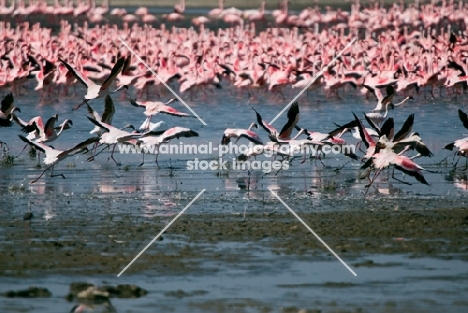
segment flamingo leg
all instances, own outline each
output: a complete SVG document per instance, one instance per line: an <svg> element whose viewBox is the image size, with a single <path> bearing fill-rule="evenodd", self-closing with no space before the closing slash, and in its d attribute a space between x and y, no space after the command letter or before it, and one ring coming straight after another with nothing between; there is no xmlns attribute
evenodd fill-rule
<svg viewBox="0 0 468 313"><path fill-rule="evenodd" d="M156 155L155 161L158 167L159 170L160 167L158 161L158 159L159 153L157 154Z"/></svg>
<svg viewBox="0 0 468 313"><path fill-rule="evenodd" d="M26 144L19 154L14 158L18 158L24 151L28 145L29 144Z"/></svg>
<svg viewBox="0 0 468 313"><path fill-rule="evenodd" d="M81 103L74 107L73 107L72 111L76 110L78 109L86 103L87 105L88 101L87 99L84 99Z"/></svg>
<svg viewBox="0 0 468 313"><path fill-rule="evenodd" d="M159 145L156 146L156 152L155 150L156 156L155 161L158 167L159 170L160 167L158 162L159 150Z"/></svg>
<svg viewBox="0 0 468 313"><path fill-rule="evenodd" d="M374 176L370 182L370 183L365 186L367 189L366 194L369 188L374 182L376 178L377 178L381 171L382 170L377 170L374 175Z"/></svg>
<svg viewBox="0 0 468 313"><path fill-rule="evenodd" d="M144 162L145 154L142 150L143 160L142 158L142 163L137 166L140 167L144 164Z"/></svg>
<svg viewBox="0 0 468 313"><path fill-rule="evenodd" d="M119 165L120 167L121 163L117 162L113 156L115 149L117 144L114 144L111 154L110 158L115 162L118 167Z"/></svg>
<svg viewBox="0 0 468 313"><path fill-rule="evenodd" d="M94 153L94 154L86 160L89 162L90 162L94 160L95 156L96 156L100 154L105 150L109 148L109 145L105 145L107 146L105 147L100 151L98 153ZM98 146L99 146L98 144L95 148L96 151Z"/></svg>
<svg viewBox="0 0 468 313"><path fill-rule="evenodd" d="M52 165L51 170L50 178L51 177L56 177L61 176L64 180L65 178L66 177L62 174L53 175L55 174L53 174L54 166L55 165Z"/></svg>
<svg viewBox="0 0 468 313"><path fill-rule="evenodd" d="M32 184L36 182L43 176L46 171L52 168L53 168L54 165L47 167L36 179L30 182Z"/></svg>

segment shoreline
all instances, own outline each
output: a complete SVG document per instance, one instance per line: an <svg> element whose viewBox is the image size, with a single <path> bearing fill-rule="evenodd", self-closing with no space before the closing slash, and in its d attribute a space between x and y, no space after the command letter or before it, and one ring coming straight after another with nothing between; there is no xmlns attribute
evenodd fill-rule
<svg viewBox="0 0 468 313"><path fill-rule="evenodd" d="M129 214L122 214L94 219L88 216L68 216L48 221L37 219L26 221L4 218L0 222L4 239L0 248L4 254L0 276L38 276L52 274L95 274L119 272L173 217L155 217L150 219ZM218 260L217 249L219 245L235 242L246 243L246 247L228 256L228 262L241 262L253 245L267 250L277 255L306 256L321 259L329 254L325 247L290 214L280 214L248 213L244 221L242 215L222 214L194 214L181 216L163 235L163 241L158 241L128 270L129 274L143 271L164 269L175 274L194 274L201 270L200 259ZM368 254L404 254L416 257L453 258L468 261L467 235L468 209L432 209L424 211L401 210L375 211L354 211L311 213L300 213L303 220L343 258L351 258Z"/></svg>

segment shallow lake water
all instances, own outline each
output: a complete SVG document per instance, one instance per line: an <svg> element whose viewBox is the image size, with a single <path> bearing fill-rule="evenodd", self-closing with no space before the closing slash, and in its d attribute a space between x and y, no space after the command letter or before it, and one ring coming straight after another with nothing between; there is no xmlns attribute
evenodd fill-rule
<svg viewBox="0 0 468 313"><path fill-rule="evenodd" d="M37 159L28 155L28 149L11 163L4 163L0 169L0 190L3 196L0 218L13 220L22 219L29 203L36 219L50 221L76 216L98 218L131 214L150 221L155 216L175 216L202 188L207 190L189 209L190 214L265 212L262 203L278 202L268 189L274 190L286 201L294 199L292 206L297 212L318 212L348 210L396 209L419 210L466 206L468 181L464 170L452 171L453 153L442 149L449 142L466 136L468 132L458 118L457 109L465 110L467 96L463 95L455 99L426 99L422 95L389 113L398 128L410 113L416 114L413 130L418 132L435 156L431 158L419 158L415 161L429 171L423 172L430 186L422 185L412 178L397 172L397 177L411 183L407 185L391 179L391 172L383 172L365 196L367 180L356 179L362 163L339 155L327 156L322 161L294 159L289 170L267 173L261 171L223 170L187 170L187 162L195 159L215 160L219 153L190 155L159 155L159 169L152 155L147 155L143 166L139 167L142 154L115 154L120 166L109 160L110 152L104 152L92 162L86 161L90 154L78 154L58 164L53 171L64 174L66 178L44 176L37 183L29 184L45 167L36 168ZM47 274L30 272L21 277L7 276L1 278L0 292L22 289L31 285L47 287L54 297L45 299L11 299L0 297L0 312L67 312L77 303L64 300L70 283L80 281L102 284L132 283L148 290L148 295L139 299L110 299L117 312L152 312L156 311L192 312L297 312L301 309L329 312L429 312L435 308L448 312L463 312L468 305L465 299L468 283L467 262L456 258L413 257L409 255L361 254L346 259L356 270L359 276L354 277L331 255L323 255L322 260L312 259L307 256L276 255L259 244L222 242L215 249L220 253L231 253L242 245L242 249L251 248L244 261L237 263L219 263L208 258L203 260L203 270L182 275L148 272L125 274L119 279L115 273L91 275L55 274L53 269ZM204 126L196 119L156 115L152 122L164 120L168 127L177 126L189 127L199 133L199 137L181 139L184 144L211 145L217 147L226 128L245 128L255 121L255 115L249 104L253 105L266 120L272 120L295 94L289 87L284 90L285 99L262 91L256 93L257 99L249 100L245 92L240 93L224 81L222 90L207 90L206 97L201 91L191 99L189 94L181 96L208 125ZM69 97L54 95L38 103L39 95L30 87L15 97L15 104L23 111L18 115L26 121L39 114L45 119L58 112L60 122L67 118L73 120L73 128L67 131L52 145L56 148L65 149L87 138L93 126L86 118L86 107L73 112L71 108L80 102L80 96ZM320 92L299 98L300 116L299 125L310 130L327 132L335 128L333 122L341 124L351 121L353 112L360 116L374 107L375 101L365 99L352 90L340 91L344 100L328 99ZM133 107L119 95L113 95L116 111L112 124L121 127L129 123L138 127L144 120L143 109ZM1 139L9 145L5 155L16 156L24 146L18 137L21 132L18 126L0 129ZM89 102L100 113L103 108L103 99ZM283 114L273 126L281 128L287 118ZM180 102L173 106L184 112L189 112ZM275 211L287 213L286 209L278 204ZM343 137L351 143L357 142L348 134ZM113 312L109 307L101 306L102 312ZM258 133L266 141L266 133L260 129ZM160 229L156 228L147 238L152 238ZM164 93L163 100L171 98L170 93ZM463 167L466 160L460 160L459 167ZM179 240L170 236L168 242ZM77 87L77 95L84 91ZM232 160L233 154L224 157ZM367 266L369 259L374 266Z"/></svg>

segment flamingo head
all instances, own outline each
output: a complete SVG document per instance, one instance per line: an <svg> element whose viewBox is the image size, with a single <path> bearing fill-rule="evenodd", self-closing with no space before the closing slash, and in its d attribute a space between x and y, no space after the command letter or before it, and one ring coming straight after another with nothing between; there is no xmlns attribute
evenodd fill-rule
<svg viewBox="0 0 468 313"><path fill-rule="evenodd" d="M121 130L128 129L133 129L131 130L135 131L135 127L131 124L129 124L125 125L122 129L121 127Z"/></svg>
<svg viewBox="0 0 468 313"><path fill-rule="evenodd" d="M251 123L250 127L249 125L249 130L253 128L254 128L258 129L258 125L255 123Z"/></svg>

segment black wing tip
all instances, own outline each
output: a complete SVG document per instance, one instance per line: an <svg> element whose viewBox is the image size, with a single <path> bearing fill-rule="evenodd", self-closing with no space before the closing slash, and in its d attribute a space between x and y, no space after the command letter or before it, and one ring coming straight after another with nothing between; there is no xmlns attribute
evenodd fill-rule
<svg viewBox="0 0 468 313"><path fill-rule="evenodd" d="M449 144L448 144L443 148L447 150L453 151L454 147L455 147L455 143L453 142Z"/></svg>
<svg viewBox="0 0 468 313"><path fill-rule="evenodd" d="M20 134L18 135L21 140L29 144L30 142L27 138Z"/></svg>
<svg viewBox="0 0 468 313"><path fill-rule="evenodd" d="M221 140L221 144L223 145L226 145L230 143L230 138L224 135L223 136Z"/></svg>
<svg viewBox="0 0 468 313"><path fill-rule="evenodd" d="M13 123L11 120L7 119L0 119L0 127L10 127L14 124Z"/></svg>

